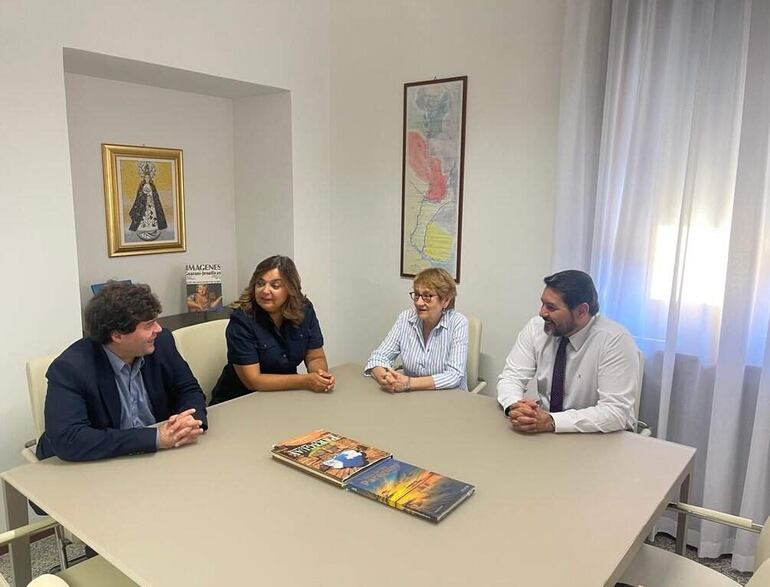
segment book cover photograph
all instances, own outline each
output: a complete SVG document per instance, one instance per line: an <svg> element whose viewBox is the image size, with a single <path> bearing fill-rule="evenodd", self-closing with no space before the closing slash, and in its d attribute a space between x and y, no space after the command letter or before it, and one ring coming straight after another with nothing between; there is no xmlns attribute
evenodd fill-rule
<svg viewBox="0 0 770 587"><path fill-rule="evenodd" d="M473 494L475 490L474 486L395 459L389 459L351 479L346 485L347 489L396 508L437 522L441 520L462 502Z"/></svg>
<svg viewBox="0 0 770 587"><path fill-rule="evenodd" d="M361 471L383 460L391 457L390 453L361 443L355 440L324 430L317 430L304 435L283 441L273 446L271 453L274 458L313 474L343 487L347 480Z"/></svg>
<svg viewBox="0 0 770 587"><path fill-rule="evenodd" d="M223 309L222 278L221 264L187 264L185 268L186 292L186 303L188 312L218 311Z"/></svg>

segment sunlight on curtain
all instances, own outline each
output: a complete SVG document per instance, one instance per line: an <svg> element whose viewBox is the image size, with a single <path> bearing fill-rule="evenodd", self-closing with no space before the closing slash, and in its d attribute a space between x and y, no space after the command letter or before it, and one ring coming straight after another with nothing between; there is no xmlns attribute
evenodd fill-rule
<svg viewBox="0 0 770 587"><path fill-rule="evenodd" d="M612 0L606 56L597 46L602 38L587 32L606 21L600 9L608 3L588 0L568 3L563 64L553 269L578 268L591 272L597 285L603 313L627 326L646 358L640 417L652 425L658 437L698 447L691 502L763 520L770 512L770 474L767 455L770 450L770 280L770 227L768 215L768 140L770 132L770 3L733 0ZM702 557L734 552L733 566L745 570L751 563L755 539L720 526L694 523L689 539L698 546ZM604 77L602 89L570 81ZM584 105L599 100L603 111Z"/></svg>
<svg viewBox="0 0 770 587"><path fill-rule="evenodd" d="M692 226L683 228L682 238L687 244L687 250L684 254L687 260L682 279L681 303L687 305L705 305L721 308L724 294L729 238L729 227ZM657 227L652 261L650 290L648 296L651 301L665 302L669 300L675 271L675 257L670 251L675 251L678 238L678 227L671 225L662 225Z"/></svg>

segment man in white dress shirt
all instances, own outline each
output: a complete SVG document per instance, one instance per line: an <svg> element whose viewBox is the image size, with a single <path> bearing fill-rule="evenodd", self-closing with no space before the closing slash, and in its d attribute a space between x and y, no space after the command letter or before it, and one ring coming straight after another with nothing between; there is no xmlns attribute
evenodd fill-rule
<svg viewBox="0 0 770 587"><path fill-rule="evenodd" d="M497 388L498 400L514 430L526 433L553 432L608 432L633 428L635 423L634 407L639 384L639 355L633 339L623 326L598 314L599 309L597 291L590 276L582 271L568 270L546 277L539 315L531 319L520 333L500 375ZM535 376L539 401L524 398L528 383Z"/></svg>

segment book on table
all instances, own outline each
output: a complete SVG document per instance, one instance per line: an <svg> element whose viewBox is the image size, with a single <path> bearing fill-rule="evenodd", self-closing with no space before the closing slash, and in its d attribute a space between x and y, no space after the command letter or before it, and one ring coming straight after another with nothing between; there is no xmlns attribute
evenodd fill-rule
<svg viewBox="0 0 770 587"><path fill-rule="evenodd" d="M439 522L461 503L473 494L475 490L474 486L416 466L394 459L388 459L367 470L356 475L347 482L345 487L349 490L415 515L423 517L435 522Z"/></svg>
<svg viewBox="0 0 770 587"><path fill-rule="evenodd" d="M317 430L307 434L286 440L274 445L271 451L273 458L306 471L342 487L354 475L383 460L391 457L390 453L361 443L355 440L324 430Z"/></svg>

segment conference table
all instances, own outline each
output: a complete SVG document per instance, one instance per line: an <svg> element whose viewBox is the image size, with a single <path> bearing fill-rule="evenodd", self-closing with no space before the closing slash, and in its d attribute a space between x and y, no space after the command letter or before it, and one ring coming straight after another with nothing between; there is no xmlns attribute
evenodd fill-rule
<svg viewBox="0 0 770 587"><path fill-rule="evenodd" d="M587 586L614 585L673 494L686 497L695 449L626 432L608 434L526 435L512 431L493 398L457 391L436 391L385 394L354 364L335 368L336 390L325 395L302 391L256 393L209 408L209 430L196 444L173 450L86 463L66 463L56 458L17 467L2 474L8 518L12 528L25 522L28 497L137 583L151 587L213 585L490 585ZM271 445L321 427L393 453L396 458L475 485L477 492L438 524L415 517L343 489L270 458ZM22 543L16 548L16 562L25 562ZM685 531L680 522L680 548Z"/></svg>

